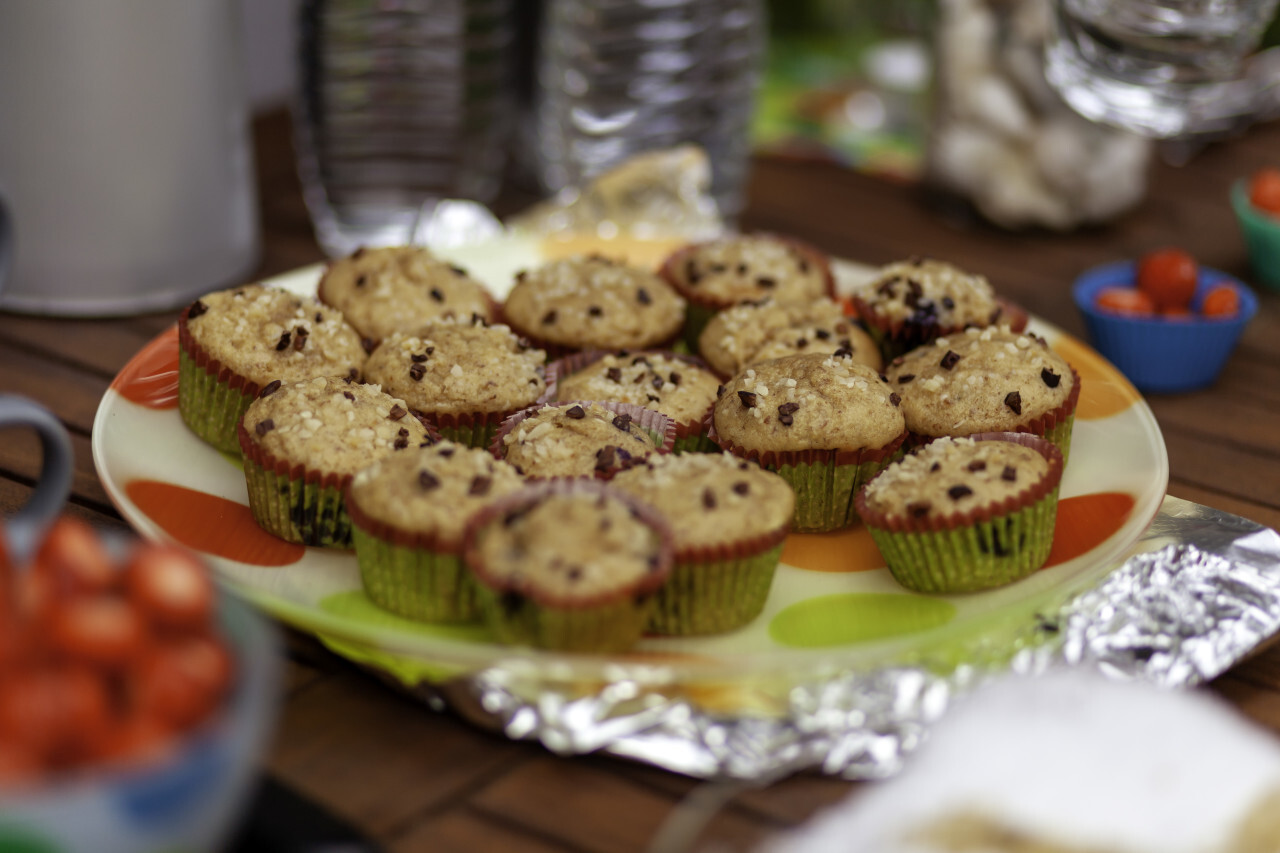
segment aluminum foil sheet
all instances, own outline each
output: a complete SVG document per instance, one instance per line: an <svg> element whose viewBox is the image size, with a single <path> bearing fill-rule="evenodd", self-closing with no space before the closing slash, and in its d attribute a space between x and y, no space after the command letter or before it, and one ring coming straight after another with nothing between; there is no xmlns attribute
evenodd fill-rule
<svg viewBox="0 0 1280 853"><path fill-rule="evenodd" d="M518 670L495 668L441 688L424 688L423 698L448 704L464 716L516 739L536 740L562 755L603 752L700 778L761 785L805 769L850 779L875 779L893 775L946 710L955 695L988 679L1012 673L1032 674L1053 667L1093 667L1112 677L1145 680L1170 688L1190 687L1221 674L1280 629L1280 533L1230 514L1169 496L1132 555L1097 585L1027 627L1009 655L979 655L982 661L943 672L910 666L841 673L790 689L785 713L760 717L720 716L625 679L610 681L589 695L549 689L544 683L532 691Z"/></svg>

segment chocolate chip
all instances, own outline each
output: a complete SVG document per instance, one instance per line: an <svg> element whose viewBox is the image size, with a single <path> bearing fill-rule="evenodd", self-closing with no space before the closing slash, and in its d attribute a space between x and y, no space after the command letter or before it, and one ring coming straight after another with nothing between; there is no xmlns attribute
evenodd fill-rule
<svg viewBox="0 0 1280 853"><path fill-rule="evenodd" d="M433 346L427 346L424 351L427 357L434 353L435 347Z"/></svg>
<svg viewBox="0 0 1280 853"><path fill-rule="evenodd" d="M445 447L438 450L438 455L443 458L449 458L453 456L455 452L455 449L451 447Z"/></svg>
<svg viewBox="0 0 1280 853"><path fill-rule="evenodd" d="M736 267L736 274L744 276L749 272L749 268L747 264L741 261ZM722 272L727 268L722 264L717 264L712 266L715 272Z"/></svg>
<svg viewBox="0 0 1280 853"><path fill-rule="evenodd" d="M737 392L742 405L746 408L753 408L756 406L757 396L755 393L748 391L742 390Z"/></svg>
<svg viewBox="0 0 1280 853"><path fill-rule="evenodd" d="M421 380L425 374L425 368L421 363L416 363L410 366L409 373L410 377L415 381L421 381Z"/></svg>
<svg viewBox="0 0 1280 853"><path fill-rule="evenodd" d="M771 289L775 287L777 283L775 278L764 276L756 278L756 284L762 288Z"/></svg>
<svg viewBox="0 0 1280 853"><path fill-rule="evenodd" d="M580 567L575 566L570 568L567 574L568 581L576 583L582 578L583 573Z"/></svg>
<svg viewBox="0 0 1280 853"><path fill-rule="evenodd" d="M893 298L896 294L895 283L900 280L898 276L894 275L885 280L877 287L875 292L879 295L889 298Z"/></svg>
<svg viewBox="0 0 1280 853"><path fill-rule="evenodd" d="M630 431L631 417L629 414L617 414L612 421L612 425L621 430L628 432Z"/></svg>
<svg viewBox="0 0 1280 853"><path fill-rule="evenodd" d="M967 470L971 472L976 472L985 470L987 466L985 461L979 460L973 460L967 466Z"/></svg>
<svg viewBox="0 0 1280 853"><path fill-rule="evenodd" d="M897 379L898 384L906 384L910 382L915 378L915 374L901 374Z"/></svg>
<svg viewBox="0 0 1280 853"><path fill-rule="evenodd" d="M744 496L748 494L750 490L749 484L745 481L738 481L733 484L732 491L739 496Z"/></svg>
<svg viewBox="0 0 1280 853"><path fill-rule="evenodd" d="M1041 378L1045 385L1050 388L1056 388L1060 385L1061 376L1048 368L1044 368L1041 372Z"/></svg>
<svg viewBox="0 0 1280 853"><path fill-rule="evenodd" d="M273 380L263 387L258 396L261 398L267 397L276 392L281 386L281 380Z"/></svg>
<svg viewBox="0 0 1280 853"><path fill-rule="evenodd" d="M853 350L847 346L842 346L833 353L833 356L837 358L851 358L853 355Z"/></svg>
<svg viewBox="0 0 1280 853"><path fill-rule="evenodd" d="M615 366L613 367L609 367L606 372L606 378L611 381L616 383L620 383L622 378L621 369Z"/></svg>
<svg viewBox="0 0 1280 853"><path fill-rule="evenodd" d="M725 385L719 384L716 390L716 398L719 399L723 394L725 390Z"/></svg>
<svg viewBox="0 0 1280 853"><path fill-rule="evenodd" d="M437 288L432 288L429 293L433 300L439 303L443 303L445 300L445 296L443 292Z"/></svg>
<svg viewBox="0 0 1280 853"><path fill-rule="evenodd" d="M557 319L557 311L553 309L546 312L541 319L541 323L544 325L549 325L555 323Z"/></svg>
<svg viewBox="0 0 1280 853"><path fill-rule="evenodd" d="M803 257L799 257L797 262L799 269L801 273L808 273L810 267L809 263L807 259Z"/></svg>
<svg viewBox="0 0 1280 853"><path fill-rule="evenodd" d="M198 299L192 303L188 311L188 320L196 318L205 313L208 309L206 305Z"/></svg>
<svg viewBox="0 0 1280 853"><path fill-rule="evenodd" d="M617 448L612 445L607 445L596 452L596 460L595 469L599 471L608 471L615 463L615 456Z"/></svg>
<svg viewBox="0 0 1280 853"><path fill-rule="evenodd" d="M779 415L790 415L797 411L800 407L800 404L796 402L788 402L778 406L778 411Z"/></svg>
<svg viewBox="0 0 1280 853"><path fill-rule="evenodd" d="M652 304L652 299L648 291L643 288L637 289L637 300L640 304L647 305Z"/></svg>
<svg viewBox="0 0 1280 853"><path fill-rule="evenodd" d="M1004 405L1006 406L1016 414L1020 416L1022 409L1022 403L1019 391L1010 391L1004 399Z"/></svg>
<svg viewBox="0 0 1280 853"><path fill-rule="evenodd" d="M940 366L947 371L951 370L956 364L960 360L961 356L953 351L948 350L940 361Z"/></svg>
<svg viewBox="0 0 1280 853"><path fill-rule="evenodd" d="M909 502L906 507L907 511L912 518L923 518L928 514L932 507L931 502L926 501Z"/></svg>
<svg viewBox="0 0 1280 853"><path fill-rule="evenodd" d="M350 401L354 401L355 397L353 393L349 391L344 391L343 394L344 398Z"/></svg>
<svg viewBox="0 0 1280 853"><path fill-rule="evenodd" d="M824 329L816 329L814 333L815 337L820 340L827 340L831 337L831 333Z"/></svg>
<svg viewBox="0 0 1280 853"><path fill-rule="evenodd" d="M418 476L418 481L421 488L425 491L430 491L439 487L440 483L439 479L426 470L421 470Z"/></svg>
<svg viewBox="0 0 1280 853"><path fill-rule="evenodd" d="M468 274L466 269L459 266L450 264L449 268L451 272L460 277L464 277Z"/></svg>
<svg viewBox="0 0 1280 853"><path fill-rule="evenodd" d="M393 404L389 412L388 417L392 420L399 420L404 417L407 413L406 409L397 404Z"/></svg>
<svg viewBox="0 0 1280 853"><path fill-rule="evenodd" d="M488 494L492 485L492 478L485 476L476 476L471 483L468 492L469 496L484 496Z"/></svg>
<svg viewBox="0 0 1280 853"><path fill-rule="evenodd" d="M708 487L702 492L702 505L707 509L714 509L718 505L713 491Z"/></svg>
<svg viewBox="0 0 1280 853"><path fill-rule="evenodd" d="M408 429L403 427L398 430L397 435L400 437L408 437L409 433Z"/></svg>
<svg viewBox="0 0 1280 853"><path fill-rule="evenodd" d="M276 351L284 351L291 345L291 334L286 330L281 336L275 347Z"/></svg>
<svg viewBox="0 0 1280 853"><path fill-rule="evenodd" d="M1001 475L1002 480L1010 482L1015 482L1017 478L1017 470L1012 466L1005 465Z"/></svg>
<svg viewBox="0 0 1280 853"><path fill-rule="evenodd" d="M359 376L359 370L353 367L349 369L347 376L344 377L344 381L349 384L355 381Z"/></svg>
<svg viewBox="0 0 1280 853"><path fill-rule="evenodd" d="M522 269L516 272L515 277L516 282L523 282L528 274L527 270Z"/></svg>
<svg viewBox="0 0 1280 853"><path fill-rule="evenodd" d="M943 296L940 301L944 309L949 311L955 309L955 301L949 296Z"/></svg>
<svg viewBox="0 0 1280 853"><path fill-rule="evenodd" d="M674 372L669 373L668 380L671 384L675 386L680 386L682 376L678 373L673 371Z"/></svg>
<svg viewBox="0 0 1280 853"><path fill-rule="evenodd" d="M361 345L366 353L370 353L377 347L377 341L369 337L363 337L361 340Z"/></svg>
<svg viewBox="0 0 1280 853"><path fill-rule="evenodd" d="M890 394L889 398L889 402L895 407L899 406L902 399L900 395L895 392Z"/></svg>
<svg viewBox="0 0 1280 853"><path fill-rule="evenodd" d="M603 310L600 306L592 305L588 307L588 314L593 317L599 317L603 315Z"/></svg>
<svg viewBox="0 0 1280 853"><path fill-rule="evenodd" d="M661 401L661 398L652 394L646 394L646 398L648 402L652 402L656 403Z"/></svg>
<svg viewBox="0 0 1280 853"><path fill-rule="evenodd" d="M323 315L318 311L314 316L314 320L317 324L322 323L324 319Z"/></svg>
<svg viewBox="0 0 1280 853"><path fill-rule="evenodd" d="M638 355L632 358L631 363L632 365L643 364L648 367L652 367L651 362L643 355Z"/></svg>
<svg viewBox="0 0 1280 853"><path fill-rule="evenodd" d="M931 473L939 471L941 467L940 463L934 462L929 469Z"/></svg>
<svg viewBox="0 0 1280 853"><path fill-rule="evenodd" d="M585 412L583 408L577 404L567 409L565 413L566 417L573 419L583 419L585 416Z"/></svg>
<svg viewBox="0 0 1280 853"><path fill-rule="evenodd" d="M686 280L689 285L697 285L701 278L701 274L697 267L696 262L692 259L688 259L685 265L685 276Z"/></svg>
<svg viewBox="0 0 1280 853"><path fill-rule="evenodd" d="M806 338L802 337L796 340L794 345L798 349L802 349L808 346L809 341Z"/></svg>
<svg viewBox="0 0 1280 853"><path fill-rule="evenodd" d="M393 443L393 449L398 450L407 448L409 442L407 436L398 436Z"/></svg>
<svg viewBox="0 0 1280 853"><path fill-rule="evenodd" d="M664 384L664 381L661 376L655 375L651 381L651 384L655 390L661 390Z"/></svg>
<svg viewBox="0 0 1280 853"><path fill-rule="evenodd" d="M972 495L973 493L972 489L965 485L959 484L950 487L947 491L948 496L954 501L958 501L965 497Z"/></svg>
<svg viewBox="0 0 1280 853"><path fill-rule="evenodd" d="M425 352L423 353L413 353L410 357L412 362L417 363L422 363L428 360L428 356Z"/></svg>
<svg viewBox="0 0 1280 853"><path fill-rule="evenodd" d="M361 274L356 277L355 284L358 287L364 287L367 282L367 275Z"/></svg>
<svg viewBox="0 0 1280 853"><path fill-rule="evenodd" d="M294 335L293 348L296 350L302 350L305 346L308 336L307 330L303 328L295 329Z"/></svg>
<svg viewBox="0 0 1280 853"><path fill-rule="evenodd" d="M262 436L276 427L271 418L267 418L257 423L255 427L255 431L258 436Z"/></svg>

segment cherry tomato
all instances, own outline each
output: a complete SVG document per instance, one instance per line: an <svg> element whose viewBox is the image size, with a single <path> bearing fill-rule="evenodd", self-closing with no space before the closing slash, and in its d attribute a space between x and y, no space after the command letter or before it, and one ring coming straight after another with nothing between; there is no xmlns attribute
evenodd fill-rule
<svg viewBox="0 0 1280 853"><path fill-rule="evenodd" d="M1137 288L1147 294L1158 308L1184 308L1189 306L1196 291L1198 268L1195 260L1185 251L1174 248L1164 248L1144 254L1139 260L1137 268Z"/></svg>
<svg viewBox="0 0 1280 853"><path fill-rule="evenodd" d="M114 588L119 583L119 575L109 555L93 529L86 523L64 515L55 522L37 553L34 572L47 574L53 581L54 586L59 594L97 592Z"/></svg>
<svg viewBox="0 0 1280 853"><path fill-rule="evenodd" d="M1155 304L1147 294L1135 288L1117 286L1104 288L1099 291L1095 297L1095 306L1100 310L1130 316L1154 316L1156 309Z"/></svg>
<svg viewBox="0 0 1280 853"><path fill-rule="evenodd" d="M74 599L63 602L56 607L49 623L48 632L50 644L68 658L109 668L121 668L141 653L147 639L145 626L135 607L125 597L97 596Z"/></svg>
<svg viewBox="0 0 1280 853"><path fill-rule="evenodd" d="M150 544L142 546L135 554L126 570L126 584L131 598L146 618L159 626L184 629L195 629L208 625L212 617L215 595L213 583L206 569L191 553L175 546Z"/></svg>
<svg viewBox="0 0 1280 853"><path fill-rule="evenodd" d="M227 650L211 637L195 636L182 638L152 650L135 670L132 688L134 710L172 728L185 728L202 720L218 706L231 681L232 663Z"/></svg>
<svg viewBox="0 0 1280 853"><path fill-rule="evenodd" d="M1162 308L1158 310L1158 315L1163 319L1175 322L1184 322L1192 320L1195 316L1190 307L1178 306L1174 307Z"/></svg>
<svg viewBox="0 0 1280 853"><path fill-rule="evenodd" d="M1212 287L1206 294L1201 304L1201 314L1206 317L1215 317L1224 318L1236 316L1240 309L1240 296L1234 287L1228 284L1219 284Z"/></svg>
<svg viewBox="0 0 1280 853"><path fill-rule="evenodd" d="M108 726L111 720L110 701L105 681L86 666L51 666L25 669L8 675L0 692L0 731L6 740L19 742L44 758L61 761L79 753L85 744Z"/></svg>
<svg viewBox="0 0 1280 853"><path fill-rule="evenodd" d="M1260 170L1253 175L1249 184L1250 200L1255 207L1274 216L1280 216L1280 169L1269 167Z"/></svg>

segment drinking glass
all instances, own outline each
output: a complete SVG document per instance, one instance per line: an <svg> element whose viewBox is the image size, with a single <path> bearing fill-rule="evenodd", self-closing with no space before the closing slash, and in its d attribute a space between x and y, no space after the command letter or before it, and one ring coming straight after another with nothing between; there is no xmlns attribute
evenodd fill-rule
<svg viewBox="0 0 1280 853"><path fill-rule="evenodd" d="M1085 117L1153 138L1175 138L1230 130L1251 112L1248 86L1241 86L1244 61L1255 48L1277 5L1277 0L1054 0L1055 27L1046 48L1045 67L1047 80L1075 110Z"/></svg>

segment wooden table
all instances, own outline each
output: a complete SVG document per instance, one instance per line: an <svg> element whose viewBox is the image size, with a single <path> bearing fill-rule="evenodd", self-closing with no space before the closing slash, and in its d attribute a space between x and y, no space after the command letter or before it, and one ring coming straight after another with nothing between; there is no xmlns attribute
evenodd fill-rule
<svg viewBox="0 0 1280 853"><path fill-rule="evenodd" d="M605 757L560 758L533 744L516 743L472 727L449 713L436 713L384 686L300 634L289 633L286 700L265 768L276 778L325 806L392 851L643 851L676 807L701 783L669 773ZM939 257L988 275L996 287L1038 315L1081 337L1085 332L1069 298L1070 281L1085 267L1164 245L1182 246L1210 266L1248 277L1243 246L1228 204L1228 187L1235 178L1265 164L1280 164L1280 122L1206 150L1183 169L1156 164L1145 203L1113 224L1066 235L1043 232L1013 234L962 219L930 202L918 187L901 185L821 164L766 160L755 164L743 226L794 234L838 256L879 264L918 253ZM1280 298L1263 292L1261 310L1216 386L1193 394L1149 397L1167 443L1171 469L1170 493L1280 528ZM175 319L176 312L109 320L59 320L0 314L0 391L22 393L50 407L73 434L77 463L70 512L100 527L124 527L93 470L89 437L95 409L111 378L141 346ZM254 124L264 244L259 278L320 260L295 175L287 115L274 112ZM736 796L716 814L699 839L742 850L851 793L852 783L805 775ZM1280 648L1272 647L1213 682L1210 688L1265 725L1280 731ZM0 511L10 513L25 500L39 467L36 441L10 433L0 438Z"/></svg>

